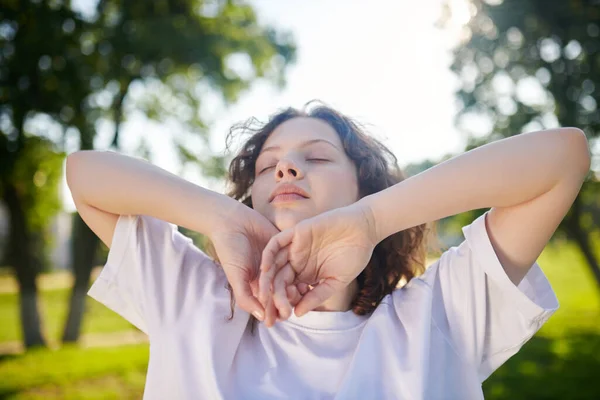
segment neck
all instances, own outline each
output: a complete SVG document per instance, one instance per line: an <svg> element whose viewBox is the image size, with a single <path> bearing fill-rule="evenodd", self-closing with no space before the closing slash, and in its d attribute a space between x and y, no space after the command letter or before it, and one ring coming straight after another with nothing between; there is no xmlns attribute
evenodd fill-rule
<svg viewBox="0 0 600 400"><path fill-rule="evenodd" d="M324 312L339 311L343 312L351 310L351 305L358 291L358 285L356 280L354 280L344 289L336 293L313 311Z"/></svg>

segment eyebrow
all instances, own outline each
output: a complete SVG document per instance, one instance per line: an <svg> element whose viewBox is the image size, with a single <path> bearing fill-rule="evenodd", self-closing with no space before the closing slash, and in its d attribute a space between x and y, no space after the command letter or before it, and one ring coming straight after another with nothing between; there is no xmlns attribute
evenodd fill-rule
<svg viewBox="0 0 600 400"><path fill-rule="evenodd" d="M313 139L304 142L298 147L303 148L309 146L309 145L321 142L329 145L339 151L340 149L334 144L324 139ZM270 147L263 148L260 153L259 155L265 152L270 151L274 151L279 150L282 148L279 146L268 146Z"/></svg>

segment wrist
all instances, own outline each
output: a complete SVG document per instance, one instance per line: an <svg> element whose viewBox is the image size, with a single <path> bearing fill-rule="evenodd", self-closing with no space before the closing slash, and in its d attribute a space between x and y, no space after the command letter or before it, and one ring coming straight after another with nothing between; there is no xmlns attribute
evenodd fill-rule
<svg viewBox="0 0 600 400"><path fill-rule="evenodd" d="M240 221L247 206L232 198L223 194L215 193L211 215L208 230L208 237L214 232L222 231Z"/></svg>
<svg viewBox="0 0 600 400"><path fill-rule="evenodd" d="M380 235L378 228L377 221L374 211L371 204L367 198L363 198L357 202L353 205L357 210L366 223L366 232L371 243L375 246L385 238Z"/></svg>

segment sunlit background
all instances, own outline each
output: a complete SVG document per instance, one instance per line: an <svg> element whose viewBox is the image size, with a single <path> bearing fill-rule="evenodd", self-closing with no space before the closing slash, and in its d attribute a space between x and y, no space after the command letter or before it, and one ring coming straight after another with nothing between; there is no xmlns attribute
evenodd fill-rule
<svg viewBox="0 0 600 400"><path fill-rule="evenodd" d="M253 0L260 21L291 31L298 47L297 61L286 74L287 85L281 89L268 82L257 82L234 104L227 108L217 95L207 95L202 105L202 114L212 122L210 133L212 151L224 152L225 135L234 123L254 117L264 120L278 109L287 106L302 107L308 100L319 99L370 126L371 133L384 140L403 165L429 159L438 159L447 154L459 152L466 142L454 126L456 79L450 71L451 47L460 37L460 28L471 18L468 3L463 0L451 1L453 14L451 24L445 31L435 27L435 23L440 17L442 0L424 0L416 7L413 2L377 0L368 2L359 0L339 1L290 1ZM163 168L179 173L181 167L171 140L179 128L153 122L138 113L134 113L123 125L122 150L135 155L143 136L150 148L152 161ZM112 121L98 126L97 148L108 148L114 131ZM218 182L206 182L194 168L183 171L186 178L198 183L208 183L219 189ZM229 66L241 73L248 73L248 61L243 57L234 57ZM73 5L83 12L90 9L89 0L76 0ZM69 193L65 192L65 202L73 209ZM70 150L78 149L74 133ZM486 126L481 123L475 129L484 130Z"/></svg>
<svg viewBox="0 0 600 400"><path fill-rule="evenodd" d="M197 184L223 192L224 170L230 153L225 152L225 138L232 124L254 117L265 122L276 110L317 99L360 121L392 150L409 176L466 150L519 133L568 125L583 128L588 136L593 160L592 170L575 204L539 261L556 292L562 307L535 338L483 385L487 399L598 399L600 387L592 377L600 375L600 130L600 3L594 0L304 0L231 2L227 15L222 1L180 0L129 4L115 0L26 0L0 3L0 81L0 150L0 399L36 399L141 398L148 357L147 337L121 318L92 299L85 300L85 292L105 261L107 251L77 216L64 175L64 155L82 149L110 150L144 158ZM440 221L439 236L447 247L462 241L461 230L484 210L476 210ZM236 50L213 50L195 30L200 15L205 26L226 14L222 27L209 28ZM8 222L12 216L25 215L29 237L19 236ZM199 68L206 55L224 51L222 66ZM182 16L170 9L177 2L189 7L190 12ZM205 243L202 235L184 230L200 247ZM118 25L127 18L123 9L137 16L133 23ZM256 77L258 64L265 66L264 77ZM20 308L29 317L29 326L20 318ZM262 33L265 26L273 28L273 37ZM29 42L18 42L19 34L28 35ZM24 117L22 130L17 123L20 111ZM145 18L150 9L162 15ZM241 12L240 4L252 6Z"/></svg>

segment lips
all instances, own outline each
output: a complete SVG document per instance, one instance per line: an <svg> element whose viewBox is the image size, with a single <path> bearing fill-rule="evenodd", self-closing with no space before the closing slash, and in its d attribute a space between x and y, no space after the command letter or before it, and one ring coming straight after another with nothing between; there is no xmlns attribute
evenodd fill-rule
<svg viewBox="0 0 600 400"><path fill-rule="evenodd" d="M305 197L295 193L288 193L284 194L280 194L276 196L275 197L272 201L272 203L288 202L305 199Z"/></svg>
<svg viewBox="0 0 600 400"><path fill-rule="evenodd" d="M308 198L309 196L306 192L297 186L290 184L282 184L277 187L271 195L268 202L279 201L287 201L300 200L304 198Z"/></svg>

